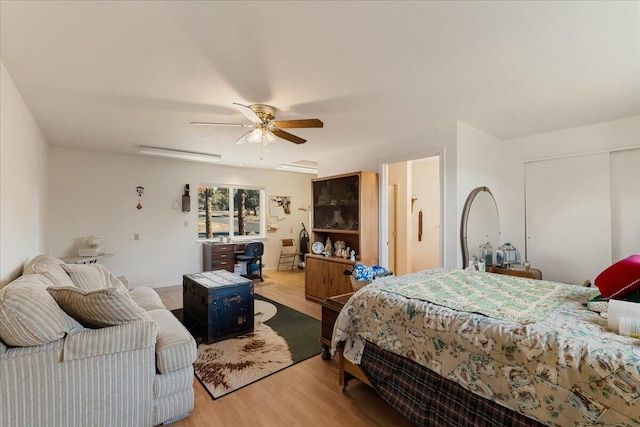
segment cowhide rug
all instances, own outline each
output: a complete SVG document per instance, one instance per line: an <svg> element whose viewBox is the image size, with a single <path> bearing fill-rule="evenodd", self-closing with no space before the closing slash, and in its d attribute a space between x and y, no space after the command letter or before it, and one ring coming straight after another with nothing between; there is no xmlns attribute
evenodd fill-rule
<svg viewBox="0 0 640 427"><path fill-rule="evenodd" d="M255 300L255 315L254 332L249 334L226 340L208 345L202 344L198 346L198 357L194 364L195 374L207 389L213 398L218 398L273 373L292 365L293 361L287 342L272 329L268 326L262 323L275 315L277 310L275 306L265 301Z"/></svg>

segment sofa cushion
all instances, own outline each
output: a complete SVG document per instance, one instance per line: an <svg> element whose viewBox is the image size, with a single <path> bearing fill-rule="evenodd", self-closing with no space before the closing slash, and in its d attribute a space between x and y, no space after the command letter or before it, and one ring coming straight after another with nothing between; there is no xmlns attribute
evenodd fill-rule
<svg viewBox="0 0 640 427"><path fill-rule="evenodd" d="M137 305L138 305L146 311L158 309L166 309L159 295L156 291L149 287L136 287L131 290L129 294Z"/></svg>
<svg viewBox="0 0 640 427"><path fill-rule="evenodd" d="M0 338L7 344L13 346L39 346L62 338L68 333L75 330L82 329L81 325L61 309L51 295L47 292L47 288L53 286L50 280L40 274L31 274L22 276L0 290Z"/></svg>
<svg viewBox="0 0 640 427"><path fill-rule="evenodd" d="M99 328L117 325L132 321L149 319L145 311L135 303L126 290L116 287L111 287L89 291L82 290L74 286L67 286L63 287L50 287L48 290L63 310L85 326L92 328Z"/></svg>
<svg viewBox="0 0 640 427"><path fill-rule="evenodd" d="M62 264L61 267L69 276L75 285L79 288L85 290L92 290L101 289L112 286L119 287L126 290L126 286L107 269L103 266L99 264Z"/></svg>
<svg viewBox="0 0 640 427"><path fill-rule="evenodd" d="M64 262L58 258L48 255L39 255L30 261L24 268L24 274L42 274L50 280L54 286L72 286L74 284L68 274L63 270L62 266Z"/></svg>
<svg viewBox="0 0 640 427"><path fill-rule="evenodd" d="M158 334L156 344L156 363L158 371L163 374L193 364L197 355L197 347L195 341L189 332L171 312L165 309L150 310L148 314L158 327Z"/></svg>

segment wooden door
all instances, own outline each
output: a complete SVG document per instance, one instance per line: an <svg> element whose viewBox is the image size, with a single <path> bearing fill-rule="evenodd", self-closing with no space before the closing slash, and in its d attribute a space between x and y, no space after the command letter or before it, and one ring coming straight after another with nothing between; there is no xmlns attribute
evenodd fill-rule
<svg viewBox="0 0 640 427"><path fill-rule="evenodd" d="M326 279L324 276L325 274L323 270L324 261L309 257L306 257L305 264L305 288L306 296L318 299L323 299L324 290Z"/></svg>
<svg viewBox="0 0 640 427"><path fill-rule="evenodd" d="M344 271L347 269L351 270L353 266L337 262L327 262L328 266L326 273L329 284L328 290L329 294L326 297L344 294L353 291L349 277L344 275Z"/></svg>

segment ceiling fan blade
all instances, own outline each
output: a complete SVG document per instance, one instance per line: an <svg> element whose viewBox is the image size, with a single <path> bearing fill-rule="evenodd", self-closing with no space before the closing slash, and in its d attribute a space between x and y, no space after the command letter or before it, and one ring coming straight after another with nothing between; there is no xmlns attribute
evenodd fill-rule
<svg viewBox="0 0 640 427"><path fill-rule="evenodd" d="M248 131L245 133L239 138L233 143L235 144L242 144L246 142L247 140L247 136L253 131Z"/></svg>
<svg viewBox="0 0 640 427"><path fill-rule="evenodd" d="M315 119L286 120L282 121L277 121L273 122L276 127L281 128L323 128L323 123L321 120L313 118Z"/></svg>
<svg viewBox="0 0 640 427"><path fill-rule="evenodd" d="M283 130L275 128L277 129L272 129L271 132L276 136L294 143L298 144L302 144L306 142L306 140L302 138L296 136Z"/></svg>
<svg viewBox="0 0 640 427"><path fill-rule="evenodd" d="M221 126L242 127L253 127L253 125L241 124L230 123L210 122L205 122L193 121L189 124L207 125Z"/></svg>
<svg viewBox="0 0 640 427"><path fill-rule="evenodd" d="M233 103L233 104L238 110L253 123L262 124L262 120L258 116L250 107L237 103Z"/></svg>

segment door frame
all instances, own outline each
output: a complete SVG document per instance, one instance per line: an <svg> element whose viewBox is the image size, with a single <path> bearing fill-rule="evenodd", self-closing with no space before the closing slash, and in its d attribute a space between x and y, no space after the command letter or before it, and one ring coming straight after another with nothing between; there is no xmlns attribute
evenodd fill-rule
<svg viewBox="0 0 640 427"><path fill-rule="evenodd" d="M379 265L389 268L388 263L389 255L387 242L389 238L388 191L388 170L389 164L411 161L430 157L439 156L439 173L440 205L440 232L439 249L440 267L444 266L444 230L446 229L445 206L445 151L444 147L440 147L405 155L385 158L378 161L379 181L379 223L378 227L379 233Z"/></svg>

